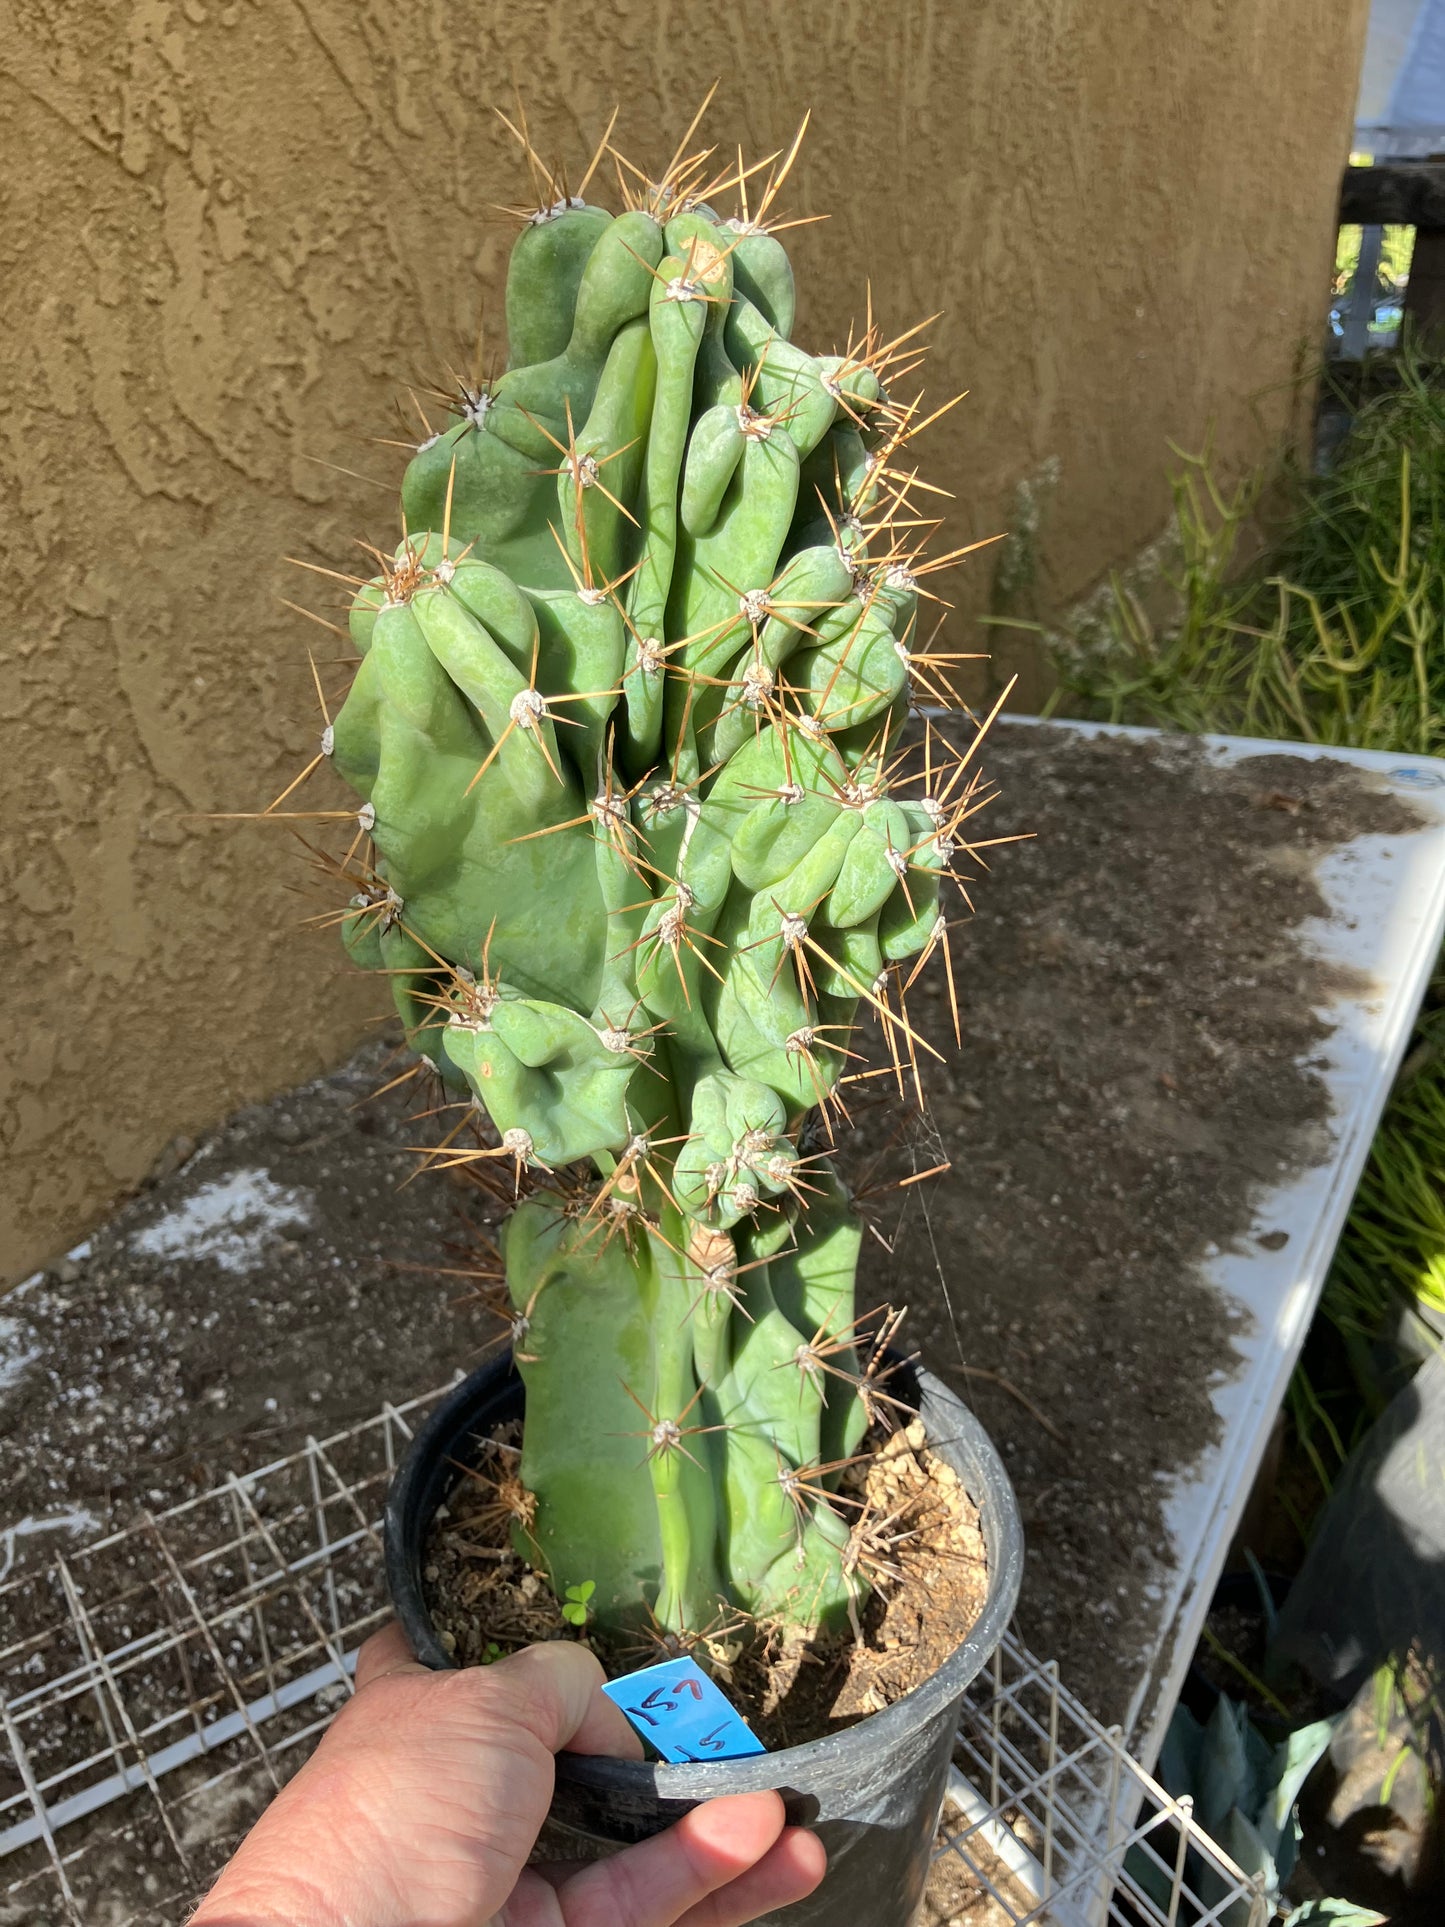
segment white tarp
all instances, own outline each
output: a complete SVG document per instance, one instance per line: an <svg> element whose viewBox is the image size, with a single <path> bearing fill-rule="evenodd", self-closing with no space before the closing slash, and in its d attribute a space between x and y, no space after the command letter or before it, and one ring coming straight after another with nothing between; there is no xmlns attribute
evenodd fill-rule
<svg viewBox="0 0 1445 1927"><path fill-rule="evenodd" d="M1355 149L1382 158L1422 158L1445 151L1445 0L1373 0L1358 104Z"/></svg>

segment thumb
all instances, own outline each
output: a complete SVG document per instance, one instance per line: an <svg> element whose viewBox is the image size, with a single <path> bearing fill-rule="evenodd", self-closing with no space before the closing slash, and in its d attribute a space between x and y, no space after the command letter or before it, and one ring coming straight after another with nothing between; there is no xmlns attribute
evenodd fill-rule
<svg viewBox="0 0 1445 1927"><path fill-rule="evenodd" d="M392 1621L366 1640L358 1652L355 1673L356 1690L360 1692L375 1679L404 1671L419 1673L429 1672L415 1659L404 1631L398 1622Z"/></svg>
<svg viewBox="0 0 1445 1927"><path fill-rule="evenodd" d="M400 1676L427 1679L460 1692L491 1715L530 1731L550 1753L563 1750L641 1760L643 1747L620 1711L598 1690L606 1676L593 1652L568 1639L534 1645L486 1667L436 1673L416 1662L401 1627L395 1621L367 1640L357 1656L356 1679L358 1697L377 1681Z"/></svg>
<svg viewBox="0 0 1445 1927"><path fill-rule="evenodd" d="M599 1689L607 1676L591 1650L568 1639L533 1645L485 1668L489 1691L515 1703L517 1723L528 1726L551 1752L568 1751L627 1759L642 1759L643 1747L622 1713Z"/></svg>

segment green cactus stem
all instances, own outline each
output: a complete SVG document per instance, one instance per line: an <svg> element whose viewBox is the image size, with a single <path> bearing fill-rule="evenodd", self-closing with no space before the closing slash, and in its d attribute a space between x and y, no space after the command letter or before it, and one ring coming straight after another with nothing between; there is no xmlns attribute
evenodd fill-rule
<svg viewBox="0 0 1445 1927"><path fill-rule="evenodd" d="M323 748L362 803L346 873L360 880L343 928L354 961L387 973L410 1040L490 1135L445 1160L493 1160L528 1186L503 1235L514 1347L528 1396L522 1480L536 1501L523 1540L558 1588L595 1581L588 1608L603 1629L654 1621L684 1639L729 1606L810 1629L854 1611L867 1583L841 1473L886 1405L854 1300L860 1221L827 1154L861 1020L877 1019L902 1086L930 1049L907 1022L903 995L924 960L947 945L938 896L980 794L967 758L902 736L915 680L944 695L949 661L917 643L929 515L904 452L923 417L895 391L916 349L869 326L839 354L816 356L793 342L793 271L770 216L797 144L747 213L748 169L707 184L695 159L636 184L616 216L560 190L525 220L506 283L510 362L494 382L459 394L448 426L416 449L400 486L406 537L351 609L360 667Z"/></svg>

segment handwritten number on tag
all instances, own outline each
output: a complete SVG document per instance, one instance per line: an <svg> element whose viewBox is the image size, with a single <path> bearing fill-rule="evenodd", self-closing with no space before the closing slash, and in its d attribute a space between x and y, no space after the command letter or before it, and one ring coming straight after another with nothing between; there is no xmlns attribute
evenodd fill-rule
<svg viewBox="0 0 1445 1927"><path fill-rule="evenodd" d="M647 1733L651 1744L673 1763L742 1758L765 1750L713 1683L692 1662L674 1662L642 1671L630 1679L607 1683L603 1689L622 1709L637 1730Z"/></svg>
<svg viewBox="0 0 1445 1927"><path fill-rule="evenodd" d="M644 1718L649 1725L655 1726L659 1723L652 1713L670 1714L676 1712L682 1694L690 1694L695 1701L701 1703L703 1699L703 1692L699 1682L690 1678L683 1678L670 1684L657 1687L642 1700L640 1707L626 1709L630 1717Z"/></svg>

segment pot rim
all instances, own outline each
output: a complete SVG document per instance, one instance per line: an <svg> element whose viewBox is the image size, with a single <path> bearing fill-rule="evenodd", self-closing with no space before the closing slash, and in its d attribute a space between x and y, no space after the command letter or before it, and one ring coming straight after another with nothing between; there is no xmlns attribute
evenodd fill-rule
<svg viewBox="0 0 1445 1927"><path fill-rule="evenodd" d="M811 1768L836 1765L840 1749L866 1751L925 1724L960 1699L998 1645L1013 1612L1022 1576L1023 1540L1016 1499L1000 1455L978 1418L949 1387L918 1364L908 1368L929 1442L958 1473L978 1510L988 1559L988 1587L983 1607L962 1641L935 1672L896 1701L848 1727L790 1747L733 1761L680 1765L569 1753L557 1755L557 1777L575 1784L686 1805L721 1795L786 1787L794 1778L805 1782ZM481 1365L438 1401L413 1439L388 1488L383 1525L387 1578L394 1608L423 1662L438 1670L456 1668L434 1634L422 1592L419 1559L407 1556L406 1532L450 1440L467 1431L469 1411L517 1375L508 1349ZM415 1637L421 1627L431 1639Z"/></svg>

